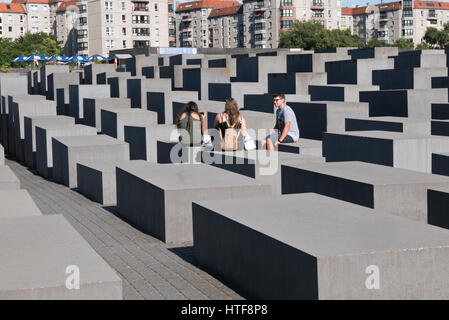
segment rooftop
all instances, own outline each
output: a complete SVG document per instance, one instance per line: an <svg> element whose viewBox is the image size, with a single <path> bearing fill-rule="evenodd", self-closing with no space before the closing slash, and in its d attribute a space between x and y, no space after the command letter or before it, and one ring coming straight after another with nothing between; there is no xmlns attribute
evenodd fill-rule
<svg viewBox="0 0 449 320"><path fill-rule="evenodd" d="M240 6L241 4L240 3L236 1L222 0L203 0L199 1L194 1L182 3L178 4L178 5L175 12L183 12L195 10L205 8L219 8L235 6Z"/></svg>

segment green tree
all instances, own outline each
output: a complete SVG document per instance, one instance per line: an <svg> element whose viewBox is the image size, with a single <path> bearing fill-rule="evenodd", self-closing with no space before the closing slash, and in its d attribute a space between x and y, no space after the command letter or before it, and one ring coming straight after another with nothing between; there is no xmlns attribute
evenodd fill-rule
<svg viewBox="0 0 449 320"><path fill-rule="evenodd" d="M402 38L401 38L397 40L396 40L393 45L394 47L398 47L400 49L414 49L414 43L406 39Z"/></svg>
<svg viewBox="0 0 449 320"><path fill-rule="evenodd" d="M441 30L435 29L437 28L431 27L427 28L424 36L423 39L427 44L433 48L444 48L449 42L449 35L447 29L447 25L445 25L445 29Z"/></svg>
<svg viewBox="0 0 449 320"><path fill-rule="evenodd" d="M339 47L361 47L363 45L358 36L352 36L350 30L327 30L319 23L296 21L292 25L287 31L281 32L279 48L302 48L306 50L320 50Z"/></svg>
<svg viewBox="0 0 449 320"><path fill-rule="evenodd" d="M382 41L381 41L377 39L372 39L364 46L367 48L383 47L387 47L389 45Z"/></svg>
<svg viewBox="0 0 449 320"><path fill-rule="evenodd" d="M418 50L431 49L431 45L430 47L426 42L422 42L416 46L417 51Z"/></svg>

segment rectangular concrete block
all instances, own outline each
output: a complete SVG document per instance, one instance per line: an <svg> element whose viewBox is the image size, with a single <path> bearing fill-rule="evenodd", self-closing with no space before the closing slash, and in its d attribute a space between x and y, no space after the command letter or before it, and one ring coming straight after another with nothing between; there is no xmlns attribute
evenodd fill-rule
<svg viewBox="0 0 449 320"><path fill-rule="evenodd" d="M323 155L327 161L333 162L338 161L361 161L423 172L431 173L431 153L449 151L449 138L442 137L382 131L354 131L343 133L334 133L328 132L323 134Z"/></svg>
<svg viewBox="0 0 449 320"><path fill-rule="evenodd" d="M5 159L4 148L1 144L0 147L0 166L3 166L5 163Z"/></svg>
<svg viewBox="0 0 449 320"><path fill-rule="evenodd" d="M73 72L54 72L47 76L47 99L52 100L56 100L57 94L57 89L64 89L65 104L69 102L69 85L80 85L80 80L79 73ZM62 114L63 109L58 108L58 114Z"/></svg>
<svg viewBox="0 0 449 320"><path fill-rule="evenodd" d="M15 140L15 153L17 160L21 161L21 162L25 160L25 153L24 146L25 132L24 117L41 116L56 116L56 102L49 100L37 100L31 99L26 101L24 100L19 100L13 103L14 130Z"/></svg>
<svg viewBox="0 0 449 320"><path fill-rule="evenodd" d="M129 145L126 143L105 135L96 135L92 136L87 135L79 136L52 137L53 167L53 178L54 180L71 188L77 188L77 163L81 161L99 161L122 160L129 160Z"/></svg>
<svg viewBox="0 0 449 320"><path fill-rule="evenodd" d="M357 118L346 118L345 123L345 131L387 131L409 133L415 134L430 135L431 133L431 128L429 120L416 119L412 119L400 117L361 117Z"/></svg>
<svg viewBox="0 0 449 320"><path fill-rule="evenodd" d="M69 85L69 98L70 98L68 114L76 119L76 123L82 123L83 115L84 117L83 104L84 98L110 98L110 90L109 85Z"/></svg>
<svg viewBox="0 0 449 320"><path fill-rule="evenodd" d="M10 166L0 166L0 190L9 190L20 189L20 181L17 177L9 167Z"/></svg>
<svg viewBox="0 0 449 320"><path fill-rule="evenodd" d="M67 65L45 65L41 67L40 68L40 94L45 96L48 97L49 93L49 89L50 89L47 82L48 78L48 77L54 73L62 73L69 74L69 66Z"/></svg>
<svg viewBox="0 0 449 320"><path fill-rule="evenodd" d="M115 206L117 201L116 198L116 168L122 164L144 165L148 163L148 162L141 160L126 160L122 161L98 161L94 162L88 161L82 161L77 163L77 180L78 192L84 195L88 198L105 206Z"/></svg>
<svg viewBox="0 0 449 320"><path fill-rule="evenodd" d="M449 234L446 230L315 194L302 194L261 198L195 202L193 206L194 253L196 261L207 270L221 276L247 296L256 299L447 299L449 295L449 282L444 275L449 258ZM371 290L366 285L372 266L382 275L379 289Z"/></svg>
<svg viewBox="0 0 449 320"><path fill-rule="evenodd" d="M69 126L74 125L74 118L66 116L53 116L38 116L24 117L24 127L25 131L24 148L24 156L25 164L33 170L36 166L36 139L35 130L36 126L48 124L56 124L65 125Z"/></svg>
<svg viewBox="0 0 449 320"><path fill-rule="evenodd" d="M289 143L283 143L279 144L277 148L279 152L295 153L295 154L315 156L322 157L322 142L319 140L306 139L300 138L297 142Z"/></svg>
<svg viewBox="0 0 449 320"><path fill-rule="evenodd" d="M293 110L296 116L300 132L300 137L302 138L322 140L323 132L329 131L338 132L345 132L345 119L349 117L367 117L369 114L369 106L367 103L343 102L321 102L288 102L288 104Z"/></svg>
<svg viewBox="0 0 449 320"><path fill-rule="evenodd" d="M162 141L173 144L179 142L179 133L175 125L168 124L166 125L136 126L132 126L124 125L124 141L129 143L130 151L130 159L135 160L139 159L148 161L154 163L158 163L158 141Z"/></svg>
<svg viewBox="0 0 449 320"><path fill-rule="evenodd" d="M45 178L51 178L53 169L53 159L52 138L57 137L71 136L96 135L96 129L88 126L80 125L43 124L42 124L37 126L35 130L36 136L36 168L38 173Z"/></svg>
<svg viewBox="0 0 449 320"><path fill-rule="evenodd" d="M105 107L112 108L131 108L130 99L124 98L94 98L96 99L89 98L85 98L83 104L84 102L83 113L84 111L83 124L97 128L97 132L101 132L101 109Z"/></svg>
<svg viewBox="0 0 449 320"><path fill-rule="evenodd" d="M19 217L32 216L41 216L42 213L31 197L28 191L19 189L5 189L0 191L0 202L2 205L2 210L0 210L0 219L7 218ZM1 225L1 219L0 222Z"/></svg>
<svg viewBox="0 0 449 320"><path fill-rule="evenodd" d="M227 199L231 201L235 198L271 194L271 187L258 184L252 179L227 171L203 164L149 164L145 166L138 166L126 165L117 168L117 211L119 216L137 228L167 243L177 244L188 243L192 242L192 201L211 199Z"/></svg>
<svg viewBox="0 0 449 320"><path fill-rule="evenodd" d="M437 175L360 162L336 162L321 164L287 164L282 167L282 192L286 194L313 192L396 215L422 222L427 223L427 188L443 186L449 187L449 178Z"/></svg>
<svg viewBox="0 0 449 320"><path fill-rule="evenodd" d="M121 280L115 272L87 243L62 215L47 215L34 217L8 218L1 219L0 232L3 240L0 244L0 255L9 257L2 262L2 272L0 276L0 299L41 300L78 299L97 300L122 299L122 285ZM80 289L69 290L66 285L66 278L74 272L73 268L79 271ZM32 261L32 268L29 266Z"/></svg>
<svg viewBox="0 0 449 320"><path fill-rule="evenodd" d="M202 151L202 159L203 163L207 164L236 173L255 179L258 182L265 185L271 185L273 195L281 195L281 165L286 164L319 163L325 163L325 158L317 156L303 155L292 153L265 150L241 151L206 151Z"/></svg>
<svg viewBox="0 0 449 320"><path fill-rule="evenodd" d="M101 73L108 72L114 72L116 68L115 64L101 64L93 63L95 64L91 64L84 67L84 84L92 84L96 85L97 83L97 75Z"/></svg>
<svg viewBox="0 0 449 320"><path fill-rule="evenodd" d="M157 113L152 111L144 110L133 108L113 108L105 107L101 109L101 127L102 133L118 139L124 141L124 125L136 126L140 126L157 125Z"/></svg>
<svg viewBox="0 0 449 320"><path fill-rule="evenodd" d="M441 186L439 187L432 187L427 190L427 198L428 224L437 226L442 228L449 229L449 217L447 208L449 203L449 188Z"/></svg>

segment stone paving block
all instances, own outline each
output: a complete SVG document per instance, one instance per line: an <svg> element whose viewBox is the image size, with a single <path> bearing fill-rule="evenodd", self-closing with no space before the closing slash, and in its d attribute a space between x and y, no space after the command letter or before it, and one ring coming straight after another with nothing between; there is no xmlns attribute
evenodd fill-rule
<svg viewBox="0 0 449 320"><path fill-rule="evenodd" d="M246 199L236 199L231 202L222 200L194 202L193 210L194 249L196 261L205 268L221 276L251 298L262 299L447 299L449 295L449 284L445 277L441 277L449 261L449 231L315 194L302 194L273 197ZM382 279L378 290L369 290L366 285L373 266L378 268Z"/></svg>
<svg viewBox="0 0 449 320"><path fill-rule="evenodd" d="M17 189L11 190L4 189L6 190L0 190L0 203L2 204L2 208L0 211L0 219L7 218L17 217L34 216L40 216L43 214L30 195L27 190L21 190ZM1 225L1 219L0 222Z"/></svg>
<svg viewBox="0 0 449 320"><path fill-rule="evenodd" d="M427 135L431 135L431 128L430 121L426 120L416 119L412 119L400 117L361 117L357 118L346 118L345 123L345 131L367 131L371 130L380 131L388 131L409 133Z"/></svg>
<svg viewBox="0 0 449 320"><path fill-rule="evenodd" d="M263 150L245 151L206 151L202 151L202 161L207 164L246 176L254 179L258 182L265 185L271 185L273 195L281 194L281 165L285 164L325 162L325 158L316 156L306 155L301 155L293 153Z"/></svg>
<svg viewBox="0 0 449 320"><path fill-rule="evenodd" d="M168 124L164 125L158 124L160 125L140 126L132 126L124 125L124 141L129 143L130 153L130 159L135 160L140 159L149 161L153 163L158 163L158 140L175 143L179 142L179 134L175 125Z"/></svg>
<svg viewBox="0 0 449 320"><path fill-rule="evenodd" d="M369 102L369 116L388 116L407 117L415 119L421 119L430 120L432 117L432 104L441 103L447 103L448 99L448 89L433 89L429 90L417 89L412 90L393 90L371 91L360 91L360 102Z"/></svg>
<svg viewBox="0 0 449 320"><path fill-rule="evenodd" d="M35 130L36 136L36 168L38 173L45 178L51 178L53 175L53 159L52 138L55 137L92 135L96 135L96 129L85 125L70 125L48 124L37 125Z"/></svg>
<svg viewBox="0 0 449 320"><path fill-rule="evenodd" d="M24 117L24 127L25 131L24 148L24 156L25 164L32 169L35 169L36 165L36 139L35 130L36 126L48 124L74 125L74 118L66 116L53 116L38 116Z"/></svg>
<svg viewBox="0 0 449 320"><path fill-rule="evenodd" d="M148 162L141 160L120 160L116 161L82 161L77 163L77 181L78 191L90 199L105 206L111 206L116 205L116 167L128 163L135 165L141 164L143 165Z"/></svg>
<svg viewBox="0 0 449 320"><path fill-rule="evenodd" d="M124 141L124 125L135 126L140 126L157 125L157 113L152 111L145 110L133 108L116 108L103 107L101 110L101 127L102 133L118 139Z"/></svg>
<svg viewBox="0 0 449 320"><path fill-rule="evenodd" d="M327 161L333 162L338 161L361 161L417 171L431 173L431 153L449 151L449 139L446 137L442 137L414 134L379 131L353 131L344 133L332 133L328 132L323 134L323 155Z"/></svg>
<svg viewBox="0 0 449 320"><path fill-rule="evenodd" d="M24 146L25 132L24 117L41 116L56 116L56 103L50 100L28 99L24 100L16 98L14 98L13 109L14 126L15 146L15 155L18 160L22 162L25 160L25 153Z"/></svg>
<svg viewBox="0 0 449 320"><path fill-rule="evenodd" d="M84 117L83 104L84 98L110 98L110 89L109 85L69 85L69 95L70 99L69 106L69 115L75 118L76 123L82 123L83 115Z"/></svg>
<svg viewBox="0 0 449 320"><path fill-rule="evenodd" d="M120 217L137 228L167 243L180 244L192 241L192 232L191 207L192 201L208 199L233 199L237 197L247 197L253 195L266 195L271 194L271 187L259 184L252 179L207 165L197 164L193 165L189 164L149 164L145 166L138 166L126 165L117 168L117 211Z"/></svg>
<svg viewBox="0 0 449 320"><path fill-rule="evenodd" d="M129 145L126 143L105 135L85 135L79 136L52 137L53 166L53 178L54 180L71 188L77 188L77 171L76 164L81 161L98 161L121 160L129 160Z"/></svg>
<svg viewBox="0 0 449 320"><path fill-rule="evenodd" d="M35 217L5 218L1 220L0 227L2 238L0 245L0 253L9 257L2 262L2 272L0 276L0 299L40 299L44 300L63 299L122 299L122 281L114 271L88 244L65 219L61 214ZM66 284L75 271L69 266L76 266L79 273L79 289L68 289ZM33 268L29 268L32 261Z"/></svg>
<svg viewBox="0 0 449 320"><path fill-rule="evenodd" d="M443 186L449 187L449 178L433 174L401 169L361 162L344 161L320 164L311 163L301 164L287 164L282 166L282 190L283 194L313 192L396 215L426 223L427 219L427 188Z"/></svg>
<svg viewBox="0 0 449 320"><path fill-rule="evenodd" d="M131 108L130 99L126 98L85 98L83 104L84 102L83 113L84 111L83 124L97 128L97 132L101 132L101 112L102 108L106 107L111 108Z"/></svg>
<svg viewBox="0 0 449 320"><path fill-rule="evenodd" d="M345 119L349 117L368 117L369 107L367 103L362 103L330 102L326 102L288 102L288 104L295 113L300 131L300 138L315 139L321 140L323 132L329 131L344 132L345 130Z"/></svg>
<svg viewBox="0 0 449 320"><path fill-rule="evenodd" d="M9 167L10 166L0 166L0 190L11 190L20 189L20 182L16 175L13 172Z"/></svg>

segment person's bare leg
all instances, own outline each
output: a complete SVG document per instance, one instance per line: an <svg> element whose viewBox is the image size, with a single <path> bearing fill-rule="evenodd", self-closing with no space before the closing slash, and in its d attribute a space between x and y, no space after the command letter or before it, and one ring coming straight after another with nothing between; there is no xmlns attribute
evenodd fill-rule
<svg viewBox="0 0 449 320"><path fill-rule="evenodd" d="M267 138L266 143L267 145L266 146L267 150L274 150L274 147L272 142L270 138Z"/></svg>

